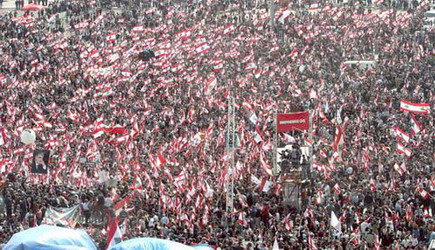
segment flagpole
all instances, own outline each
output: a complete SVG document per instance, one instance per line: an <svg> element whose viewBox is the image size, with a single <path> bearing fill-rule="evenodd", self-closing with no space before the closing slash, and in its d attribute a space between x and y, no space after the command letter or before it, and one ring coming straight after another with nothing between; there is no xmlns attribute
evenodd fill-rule
<svg viewBox="0 0 435 250"><path fill-rule="evenodd" d="M273 120L274 118L274 123L273 140L273 160L272 158L273 166L273 173L274 175L278 175L277 157L277 121L277 110L275 110Z"/></svg>
<svg viewBox="0 0 435 250"><path fill-rule="evenodd" d="M234 208L233 199L234 201L234 163L235 159L234 155L235 147L234 142L235 144L235 111L234 98L231 96L229 96L228 101L228 116L227 129L226 152L229 158L229 162L228 173L230 179L226 181L225 186L226 184L226 212L229 213L233 212Z"/></svg>
<svg viewBox="0 0 435 250"><path fill-rule="evenodd" d="M310 141L311 144L309 148L309 157L311 157L307 160L309 160L310 167L307 171L307 176L309 171L310 175L310 183L311 181L311 171L313 168L313 149L314 145L313 140L313 135L312 116L310 110L308 110L309 122L309 133L308 137Z"/></svg>

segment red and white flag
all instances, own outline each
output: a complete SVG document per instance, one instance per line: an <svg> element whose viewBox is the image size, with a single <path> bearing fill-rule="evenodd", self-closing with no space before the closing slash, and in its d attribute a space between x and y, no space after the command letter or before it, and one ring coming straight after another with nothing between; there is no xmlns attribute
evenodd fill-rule
<svg viewBox="0 0 435 250"><path fill-rule="evenodd" d="M137 33L145 32L144 31L144 27L141 25L137 25L139 26L136 26L132 28L132 32Z"/></svg>
<svg viewBox="0 0 435 250"><path fill-rule="evenodd" d="M412 153L410 149L406 148L403 144L399 143L397 143L397 152L401 154L406 155L408 157L410 157Z"/></svg>
<svg viewBox="0 0 435 250"><path fill-rule="evenodd" d="M4 129L5 128L0 128L0 146L5 145L7 142L6 135Z"/></svg>
<svg viewBox="0 0 435 250"><path fill-rule="evenodd" d="M159 166L165 164L166 162L165 158L163 154L162 149L163 148L159 147L158 152L157 165Z"/></svg>
<svg viewBox="0 0 435 250"><path fill-rule="evenodd" d="M405 132L401 129L399 127L395 127L393 128L395 133L395 134L397 138L405 141L408 143L409 143L410 138L409 134Z"/></svg>
<svg viewBox="0 0 435 250"><path fill-rule="evenodd" d="M257 126L253 133L253 137L255 141L257 144L263 141L263 136L262 138L261 132Z"/></svg>
<svg viewBox="0 0 435 250"><path fill-rule="evenodd" d="M374 244L374 246L375 250L381 250L381 242L378 235L375 235Z"/></svg>
<svg viewBox="0 0 435 250"><path fill-rule="evenodd" d="M312 99L317 99L319 98L317 93L312 87L309 92L309 98Z"/></svg>
<svg viewBox="0 0 435 250"><path fill-rule="evenodd" d="M284 24L284 22L288 17L291 13L290 10L286 9L286 10L282 12L282 13L278 19L278 21Z"/></svg>
<svg viewBox="0 0 435 250"><path fill-rule="evenodd" d="M260 154L260 165L265 172L270 176L273 176L272 167L267 164L264 160L261 151Z"/></svg>
<svg viewBox="0 0 435 250"><path fill-rule="evenodd" d="M106 36L106 41L108 42L112 42L116 41L116 37L118 33L111 33L107 35Z"/></svg>
<svg viewBox="0 0 435 250"><path fill-rule="evenodd" d="M402 99L400 103L400 110L401 110L413 113L428 114L430 110L430 105L425 103L423 104L413 103Z"/></svg>
<svg viewBox="0 0 435 250"><path fill-rule="evenodd" d="M4 75L6 74L0 74L0 85L5 85L7 83L7 79L9 79Z"/></svg>
<svg viewBox="0 0 435 250"><path fill-rule="evenodd" d="M340 187L339 187L338 183L336 183L333 188L334 191L337 195L341 193Z"/></svg>
<svg viewBox="0 0 435 250"><path fill-rule="evenodd" d="M217 78L215 77L213 77L209 79L208 78L207 83L204 90L205 94L206 95L210 95L211 93L211 92L217 84Z"/></svg>
<svg viewBox="0 0 435 250"><path fill-rule="evenodd" d="M417 191L423 198L424 199L428 199L430 197L428 192L422 188L418 188Z"/></svg>
<svg viewBox="0 0 435 250"><path fill-rule="evenodd" d="M309 248L311 250L318 250L318 249L315 244L313 239L312 238L311 234L309 234L309 240L308 238Z"/></svg>
<svg viewBox="0 0 435 250"><path fill-rule="evenodd" d="M272 185L272 182L271 182L266 179L268 179L267 177L263 177L260 184L259 189L260 192L265 192L267 193L270 189Z"/></svg>
<svg viewBox="0 0 435 250"><path fill-rule="evenodd" d="M207 43L203 43L196 47L195 51L197 51L195 52L199 54L203 54L207 53L210 48L210 47Z"/></svg>
<svg viewBox="0 0 435 250"><path fill-rule="evenodd" d="M134 181L132 189L141 189L142 187L142 182L139 176L137 175L136 174Z"/></svg>
<svg viewBox="0 0 435 250"><path fill-rule="evenodd" d="M225 27L223 33L225 35L231 34L232 33L236 30L236 26L233 24L230 25Z"/></svg>
<svg viewBox="0 0 435 250"><path fill-rule="evenodd" d="M333 149L334 147L334 152L341 152L344 141L343 138L343 131L341 126L340 125L336 125L336 133L335 135Z"/></svg>
<svg viewBox="0 0 435 250"><path fill-rule="evenodd" d="M401 175L403 175L406 171L406 165L407 164L403 163L400 165L396 163L395 162L394 169Z"/></svg>
<svg viewBox="0 0 435 250"><path fill-rule="evenodd" d="M417 120L412 114L411 117L411 123L412 125L411 130L413 135L415 135L419 133L419 132L423 130L422 126L420 124Z"/></svg>
<svg viewBox="0 0 435 250"><path fill-rule="evenodd" d="M121 242L123 237L118 225L118 220L114 220L110 225L108 235L108 239L106 249L108 249L113 246Z"/></svg>

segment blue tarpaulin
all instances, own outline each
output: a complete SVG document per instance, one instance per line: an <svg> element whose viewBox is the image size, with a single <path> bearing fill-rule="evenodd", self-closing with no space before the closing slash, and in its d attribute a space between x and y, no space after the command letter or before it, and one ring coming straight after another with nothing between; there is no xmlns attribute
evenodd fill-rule
<svg viewBox="0 0 435 250"><path fill-rule="evenodd" d="M11 238L4 248L4 250L97 250L95 244L89 235L85 231L46 225L42 225L37 227L31 228L15 234Z"/></svg>
<svg viewBox="0 0 435 250"><path fill-rule="evenodd" d="M166 250L195 250L199 248L197 248L188 246L183 244L168 240L153 238L137 238L121 242L110 248L110 250ZM204 247L200 249L205 249ZM212 248L207 248L210 249Z"/></svg>

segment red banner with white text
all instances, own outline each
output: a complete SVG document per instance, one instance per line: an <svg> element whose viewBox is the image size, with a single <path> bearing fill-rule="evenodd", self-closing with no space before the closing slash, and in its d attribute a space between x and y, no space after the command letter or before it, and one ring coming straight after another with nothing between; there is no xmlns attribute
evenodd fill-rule
<svg viewBox="0 0 435 250"><path fill-rule="evenodd" d="M285 113L277 114L277 131L280 132L285 132L303 130L308 130L309 128L309 115L308 111L303 111L305 112Z"/></svg>

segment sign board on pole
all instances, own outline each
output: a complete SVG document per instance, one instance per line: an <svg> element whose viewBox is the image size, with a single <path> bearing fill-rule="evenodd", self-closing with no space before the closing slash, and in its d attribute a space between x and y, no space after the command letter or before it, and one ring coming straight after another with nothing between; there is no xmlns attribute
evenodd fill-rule
<svg viewBox="0 0 435 250"><path fill-rule="evenodd" d="M290 113L284 114L286 113L277 114L277 131L280 132L286 132L298 130L308 130L309 128L309 115L308 111L303 111L305 112L300 112Z"/></svg>

